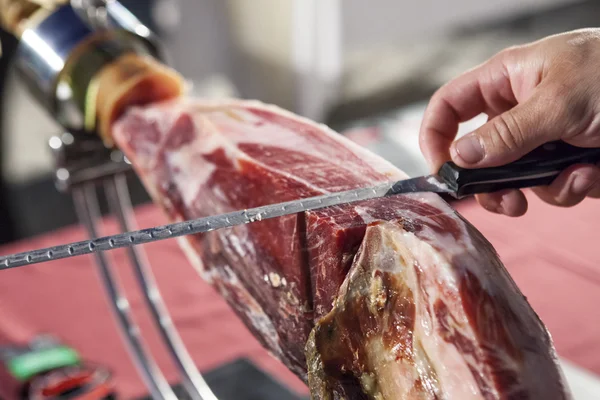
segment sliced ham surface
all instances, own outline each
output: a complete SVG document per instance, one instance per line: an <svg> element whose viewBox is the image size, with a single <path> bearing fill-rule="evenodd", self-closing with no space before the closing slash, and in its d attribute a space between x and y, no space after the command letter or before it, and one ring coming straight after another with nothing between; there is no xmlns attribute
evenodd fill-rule
<svg viewBox="0 0 600 400"><path fill-rule="evenodd" d="M179 239L183 250L200 275L215 287L264 346L309 385L313 399L570 399L549 333L510 277L490 244L480 233L437 195L420 193L377 199L277 218ZM174 222L402 179L407 176L391 164L325 127L276 107L252 101L207 102L190 99L181 99L130 109L113 125L112 139L125 152L155 202Z"/></svg>

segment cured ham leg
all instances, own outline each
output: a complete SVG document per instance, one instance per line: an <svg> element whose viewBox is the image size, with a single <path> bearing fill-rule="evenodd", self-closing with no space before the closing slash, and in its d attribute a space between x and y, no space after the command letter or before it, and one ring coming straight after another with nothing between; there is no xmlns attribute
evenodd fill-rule
<svg viewBox="0 0 600 400"><path fill-rule="evenodd" d="M413 194L373 200L257 222L180 239L181 246L198 272L219 291L258 339L291 370L308 383L314 399L569 399L549 334L506 271L490 243L436 194ZM273 106L248 101L208 102L181 99L130 109L112 126L112 139L127 155L155 202L161 206L172 221L201 217L405 178L405 174L384 160L324 127Z"/></svg>

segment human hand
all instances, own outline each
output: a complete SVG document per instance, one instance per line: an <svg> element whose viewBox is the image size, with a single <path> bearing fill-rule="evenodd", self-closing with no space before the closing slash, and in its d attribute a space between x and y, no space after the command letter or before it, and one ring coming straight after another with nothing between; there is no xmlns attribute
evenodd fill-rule
<svg viewBox="0 0 600 400"><path fill-rule="evenodd" d="M434 94L426 110L420 133L420 147L433 172L437 172L443 163L450 159L463 168L478 168L498 166L515 161L546 142L561 140L578 147L600 147L600 29L585 29L552 36L533 43L504 50L483 64L467 72L446 84ZM600 166L586 165L574 165L559 175L551 185L532 189L542 200L554 205L566 207L576 205L586 197L600 198ZM506 190L495 193L476 195L477 201L487 210L511 216L521 216L527 211L527 201L521 190ZM488 122L476 130L455 141L459 123L469 120L482 113L488 114Z"/></svg>

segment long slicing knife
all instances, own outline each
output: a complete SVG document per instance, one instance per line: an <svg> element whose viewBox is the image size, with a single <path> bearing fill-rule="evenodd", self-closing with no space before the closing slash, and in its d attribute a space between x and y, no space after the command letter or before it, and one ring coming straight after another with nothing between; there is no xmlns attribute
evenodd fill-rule
<svg viewBox="0 0 600 400"><path fill-rule="evenodd" d="M450 162L443 165L438 174L375 185L371 187L362 188L270 205L156 227L41 249L0 257L0 270L50 261L102 251L143 244L186 235L200 233L297 213L387 196L419 192L446 193L458 199L478 193L488 193L506 189L514 189L548 185L565 169L576 164L600 164L600 148L581 148L572 146L562 142L553 142L543 145L514 163L499 167L478 169L463 169Z"/></svg>

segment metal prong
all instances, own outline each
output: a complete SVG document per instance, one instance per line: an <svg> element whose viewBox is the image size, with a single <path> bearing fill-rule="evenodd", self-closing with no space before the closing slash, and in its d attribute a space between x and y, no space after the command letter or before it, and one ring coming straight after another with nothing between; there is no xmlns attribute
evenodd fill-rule
<svg viewBox="0 0 600 400"><path fill-rule="evenodd" d="M183 385L190 397L195 400L218 400L203 378L185 347L175 327L157 286L155 278L142 246L126 248L138 282L144 294L146 302L152 313L153 319L178 369L183 381ZM124 232L136 229L130 197L125 176L121 174L105 181L105 187L109 205L113 213L117 218L120 228Z"/></svg>
<svg viewBox="0 0 600 400"><path fill-rule="evenodd" d="M120 293L115 277L103 251L94 253L99 272L115 316L133 359L153 399L162 400L177 400L177 397L170 387L167 381L152 358L147 353L142 343L139 327L131 320L129 304L126 297ZM79 219L87 230L91 238L96 238L98 234L96 224L100 214L94 185L90 183L80 187L73 187L73 198Z"/></svg>

